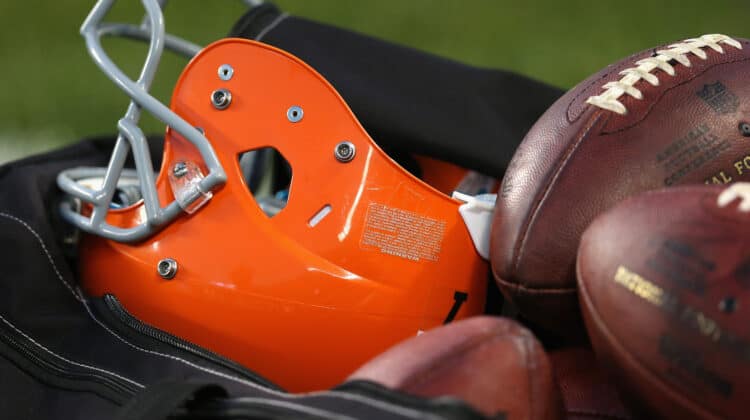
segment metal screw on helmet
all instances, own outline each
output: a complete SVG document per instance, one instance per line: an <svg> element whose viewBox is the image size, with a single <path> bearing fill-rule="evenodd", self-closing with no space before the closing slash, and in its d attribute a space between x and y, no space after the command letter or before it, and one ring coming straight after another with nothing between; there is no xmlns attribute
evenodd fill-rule
<svg viewBox="0 0 750 420"><path fill-rule="evenodd" d="M162 278L166 279L170 279L174 278L177 272L178 268L178 264L174 259L170 258L166 258L159 261L157 268L158 273Z"/></svg>
<svg viewBox="0 0 750 420"><path fill-rule="evenodd" d="M223 110L227 108L231 103L232 99L232 95L230 91L222 88L223 89L218 89L212 92L211 97L211 102L214 107L219 110Z"/></svg>
<svg viewBox="0 0 750 420"><path fill-rule="evenodd" d="M173 168L173 173L175 177L180 178L186 175L188 171L188 170L187 166L185 162L180 161L175 164Z"/></svg>
<svg viewBox="0 0 750 420"><path fill-rule="evenodd" d="M302 108L298 106L293 106L288 109L287 113L287 117L290 122L295 123L300 121L303 117L304 113Z"/></svg>
<svg viewBox="0 0 750 420"><path fill-rule="evenodd" d="M354 144L348 141L344 141L337 144L334 151L335 158L340 162L345 163L351 161L355 157L356 151Z"/></svg>
<svg viewBox="0 0 750 420"><path fill-rule="evenodd" d="M741 134L745 137L750 137L750 123L745 122L741 122L738 127Z"/></svg>
<svg viewBox="0 0 750 420"><path fill-rule="evenodd" d="M234 71L232 66L228 64L222 64L218 69L218 75L220 79L225 81L229 81L233 76Z"/></svg>

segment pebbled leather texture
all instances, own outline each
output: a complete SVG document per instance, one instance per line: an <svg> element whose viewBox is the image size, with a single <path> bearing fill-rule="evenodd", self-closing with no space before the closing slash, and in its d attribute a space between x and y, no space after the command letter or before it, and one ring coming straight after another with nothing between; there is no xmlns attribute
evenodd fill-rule
<svg viewBox="0 0 750 420"><path fill-rule="evenodd" d="M591 349L587 347L573 347L553 351L548 354L551 362L563 403L565 412L564 418L568 420L632 420L636 419L624 403L610 376L600 368Z"/></svg>
<svg viewBox="0 0 750 420"><path fill-rule="evenodd" d="M584 103L589 96L601 93L603 84L621 78L620 71L653 54L656 49L645 50L598 72L565 94L541 117L527 135L510 164L503 183L494 218L491 237L491 260L494 277L503 293L515 303L522 315L545 328L564 336L582 331L577 301L574 268L576 251L582 232L596 216L625 198L643 191L680 184L750 180L750 159L746 168L743 159L750 154L750 139L739 134L738 123L750 120L750 46L747 40L737 39L744 47L740 50L723 43L724 55L705 47L706 61L690 53L690 68L675 62L675 77L656 69L653 73L660 81L659 87L642 80L635 85L643 94L641 101L624 94L620 99L629 111L624 116ZM733 166L739 161L741 168Z"/></svg>
<svg viewBox="0 0 750 420"><path fill-rule="evenodd" d="M577 263L579 291L585 320L596 353L603 366L613 372L624 393L638 400L652 418L698 419L747 418L747 402L750 397L750 366L747 361L750 337L747 322L750 305L750 252L747 247L750 230L750 213L738 212L737 201L721 208L716 203L721 188L717 186L688 186L649 192L627 200L596 219L583 235Z"/></svg>
<svg viewBox="0 0 750 420"><path fill-rule="evenodd" d="M427 332L395 346L360 368L348 379L353 380L369 380L410 394L429 397L452 396L465 401L482 412L491 416L504 414L507 420L539 419L548 420L561 419L562 412L558 393L547 356L539 343L530 332L510 319L495 317L482 316L459 321Z"/></svg>

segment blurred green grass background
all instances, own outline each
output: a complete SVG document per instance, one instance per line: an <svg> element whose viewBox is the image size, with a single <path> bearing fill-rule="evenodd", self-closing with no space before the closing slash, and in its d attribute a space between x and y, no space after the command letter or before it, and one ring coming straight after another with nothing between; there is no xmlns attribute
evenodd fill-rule
<svg viewBox="0 0 750 420"><path fill-rule="evenodd" d="M750 37L749 2L737 0L622 1L550 0L508 1L496 0L439 1L413 0L346 1L341 0L278 0L276 4L291 14L329 23L479 66L505 68L567 88L604 66L633 52L666 42L716 32L742 37ZM73 142L84 136L114 132L116 122L126 108L127 100L98 70L87 55L78 28L95 1L0 0L0 161L5 161L30 153ZM166 10L167 30L204 45L224 36L246 7L238 0L172 0ZM104 46L128 74L135 75L142 62L145 46L128 41L108 40ZM153 93L167 103L172 87L185 61L167 54L159 71ZM143 13L138 0L120 0L109 20L139 22ZM163 131L158 122L148 118L143 126L147 132Z"/></svg>

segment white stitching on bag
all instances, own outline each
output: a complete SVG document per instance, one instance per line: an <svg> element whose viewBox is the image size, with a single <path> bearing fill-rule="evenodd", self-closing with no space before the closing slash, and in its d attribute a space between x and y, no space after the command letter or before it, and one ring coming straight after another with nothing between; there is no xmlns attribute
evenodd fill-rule
<svg viewBox="0 0 750 420"><path fill-rule="evenodd" d="M275 407L282 407L291 409L295 409L298 411L307 413L318 416L335 419L348 420L356 420L354 417L348 416L331 412L323 409L305 406L287 401L253 397L239 397L238 400L246 401Z"/></svg>
<svg viewBox="0 0 750 420"><path fill-rule="evenodd" d="M92 370L109 374L120 379L128 382L140 388L146 388L143 384L115 373L108 370L88 365L70 360L58 354L39 343L18 328L1 315L0 314L0 319L7 325L28 340L38 347L50 354L68 363L81 367L87 368Z"/></svg>
<svg viewBox="0 0 750 420"><path fill-rule="evenodd" d="M282 13L267 26L257 34L254 40L261 41L268 33L274 29L284 20L289 17L289 13Z"/></svg>
<svg viewBox="0 0 750 420"><path fill-rule="evenodd" d="M35 236L41 247L57 276L65 286L73 295L76 300L83 302L84 298L76 292L72 285L65 281L40 235L26 222L14 216L0 211L0 216L10 219L22 225L31 233Z"/></svg>

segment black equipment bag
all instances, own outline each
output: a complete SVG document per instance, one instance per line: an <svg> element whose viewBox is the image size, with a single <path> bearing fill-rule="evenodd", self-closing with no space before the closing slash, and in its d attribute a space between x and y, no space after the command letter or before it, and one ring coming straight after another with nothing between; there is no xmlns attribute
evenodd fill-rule
<svg viewBox="0 0 750 420"><path fill-rule="evenodd" d="M339 92L378 145L403 164L399 157L404 153L413 153L448 161L498 179L502 177L517 147L531 126L563 92L559 88L504 70L478 68L370 37L283 13L274 4L266 3L249 10L232 29L230 35L264 42L296 55L323 75Z"/></svg>
<svg viewBox="0 0 750 420"><path fill-rule="evenodd" d="M83 295L76 282L75 231L60 219L56 209L62 197L54 179L61 170L77 166L106 166L114 138L87 140L61 150L0 166L0 411L0 417L11 419L147 419L270 418L441 419L482 418L464 402L449 398L425 399L405 395L368 382L349 382L327 392L291 395L238 364L150 326L131 316L114 295L95 299ZM561 92L556 89L507 72L478 69L331 27L281 14L273 6L263 5L248 12L235 27L233 34L260 38L300 56L327 77L341 92L372 136L387 149L435 156L500 178L514 150L532 123ZM161 156L159 139L150 142L153 156ZM386 63L400 63L396 69Z"/></svg>

